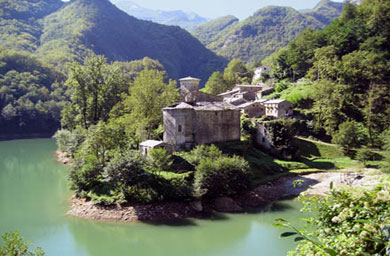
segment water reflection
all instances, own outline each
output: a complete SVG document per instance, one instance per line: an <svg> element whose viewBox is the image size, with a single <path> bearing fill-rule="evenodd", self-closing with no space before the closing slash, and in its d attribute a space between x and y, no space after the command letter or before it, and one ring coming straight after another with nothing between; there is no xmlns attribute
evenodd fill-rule
<svg viewBox="0 0 390 256"><path fill-rule="evenodd" d="M67 183L67 169L54 161L52 154L55 149L54 141L38 139L0 142L0 233L19 230L25 238L40 246L50 255L148 255L191 256L270 255L274 256L283 255L294 246L291 240L282 240L278 237L283 230L277 229L272 226L274 219L280 217L292 220L300 218L298 209L300 204L292 202L279 203L255 209L250 214L217 214L210 219L196 220L191 219L180 222L154 223L115 223L83 220L65 215L68 208L68 200L70 193Z"/></svg>

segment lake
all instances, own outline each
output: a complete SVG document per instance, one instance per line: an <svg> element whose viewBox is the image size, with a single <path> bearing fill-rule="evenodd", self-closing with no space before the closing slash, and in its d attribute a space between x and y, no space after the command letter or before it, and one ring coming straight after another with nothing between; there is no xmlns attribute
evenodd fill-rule
<svg viewBox="0 0 390 256"><path fill-rule="evenodd" d="M294 223L305 216L299 212L300 203L292 201L286 201L272 204L251 214L221 214L210 220L191 220L173 223L162 223L158 225L143 223L119 223L84 220L65 215L69 208L69 199L71 195L67 179L67 168L55 161L54 152L56 148L55 141L51 139L32 139L28 140L0 141L0 234L17 230L27 240L32 241L33 247L40 246L49 255L133 255L140 256L144 255L179 256L233 256L241 255L250 256L254 255L275 256L284 255L295 246L292 238L280 239L280 234L286 230L272 226L275 218L284 218Z"/></svg>

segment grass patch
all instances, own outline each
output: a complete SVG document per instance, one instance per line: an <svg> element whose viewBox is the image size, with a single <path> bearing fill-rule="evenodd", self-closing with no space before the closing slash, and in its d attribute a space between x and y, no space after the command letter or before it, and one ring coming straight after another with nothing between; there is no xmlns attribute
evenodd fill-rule
<svg viewBox="0 0 390 256"><path fill-rule="evenodd" d="M359 169L364 168L364 164L360 162L344 156L341 150L336 145L299 138L295 138L294 143L299 149L300 154L297 161L289 161L276 158L266 153L255 147L250 142L237 142L218 144L217 145L222 152L226 155L232 156L235 155L243 157L250 165L250 170L253 180L252 179L253 186L263 182L267 182L280 177L294 173L297 174L326 171L338 171L341 169L349 169L354 168ZM175 154L185 159L190 156L191 152L181 152ZM378 164L378 161L373 161L373 163ZM366 163L371 164L371 162Z"/></svg>
<svg viewBox="0 0 390 256"><path fill-rule="evenodd" d="M265 97L266 98L274 99L275 98L285 99L297 106L299 105L306 100L314 98L313 97L313 87L311 83L300 83L296 84L289 84L287 88L287 89L284 90L280 92L276 92L270 95Z"/></svg>
<svg viewBox="0 0 390 256"><path fill-rule="evenodd" d="M344 156L343 152L342 151L337 145L321 142L311 140L302 138L294 138L293 144L297 147L298 147L299 151L299 156L302 158L312 159L315 158L343 158Z"/></svg>
<svg viewBox="0 0 390 256"><path fill-rule="evenodd" d="M172 172L162 171L163 172L158 172L154 173L154 174L159 176L167 180L169 180L179 178L187 178L191 176L192 174L192 172L182 173L176 173Z"/></svg>

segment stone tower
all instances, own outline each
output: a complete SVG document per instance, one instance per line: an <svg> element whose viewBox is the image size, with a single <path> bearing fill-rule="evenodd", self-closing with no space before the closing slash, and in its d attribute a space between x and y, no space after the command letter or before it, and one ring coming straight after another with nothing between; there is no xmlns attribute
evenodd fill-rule
<svg viewBox="0 0 390 256"><path fill-rule="evenodd" d="M182 99L185 99L187 95L193 92L197 92L199 89L200 79L195 78L191 77L187 77L185 78L179 79L180 83L180 87Z"/></svg>

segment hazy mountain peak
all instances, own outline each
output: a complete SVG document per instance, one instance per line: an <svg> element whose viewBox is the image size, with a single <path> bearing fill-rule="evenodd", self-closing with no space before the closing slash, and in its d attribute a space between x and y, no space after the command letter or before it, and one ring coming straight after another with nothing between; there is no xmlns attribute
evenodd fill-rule
<svg viewBox="0 0 390 256"><path fill-rule="evenodd" d="M177 25L188 30L192 30L199 25L208 21L208 19L204 18L193 12L188 12L180 10L167 11L159 10L154 10L145 8L141 6L134 2L125 0L111 0L117 7L130 15L140 19L147 20L167 25Z"/></svg>

